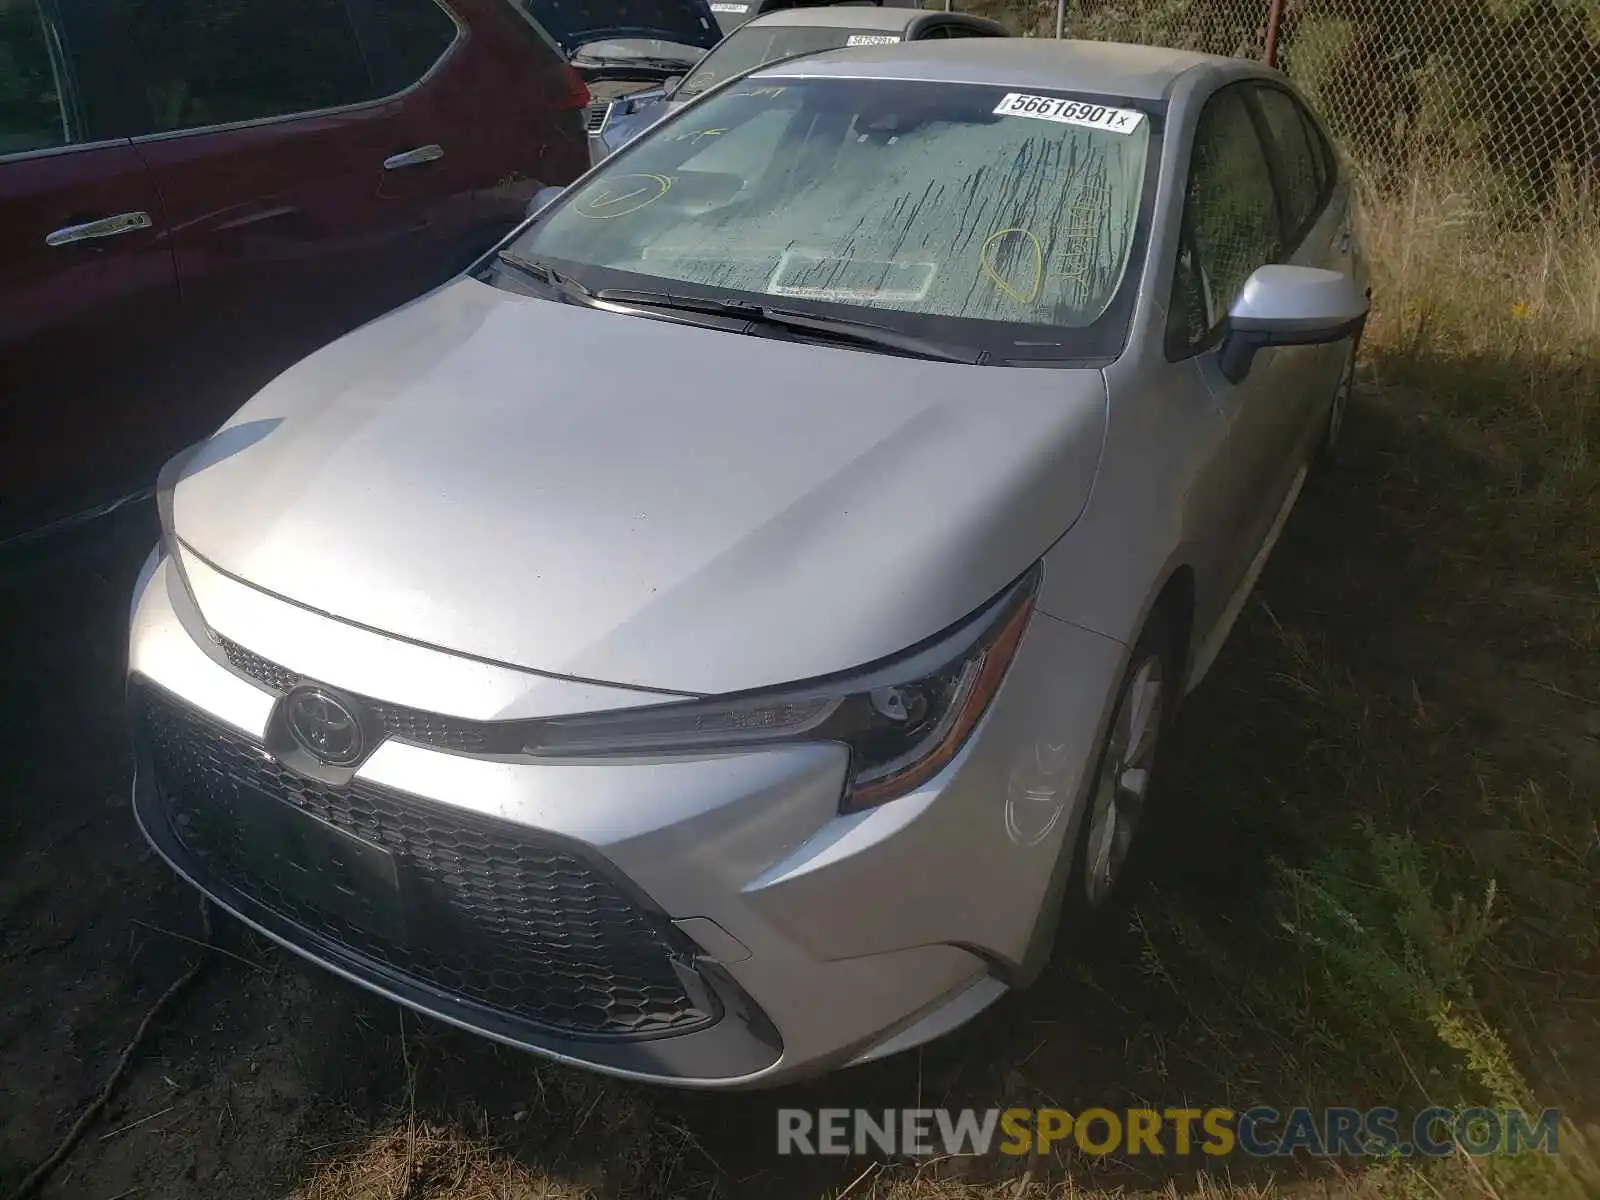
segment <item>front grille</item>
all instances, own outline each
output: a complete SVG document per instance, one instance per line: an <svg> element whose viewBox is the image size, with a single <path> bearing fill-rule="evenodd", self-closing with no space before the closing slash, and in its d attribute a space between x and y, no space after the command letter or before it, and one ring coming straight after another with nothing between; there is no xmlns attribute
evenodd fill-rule
<svg viewBox="0 0 1600 1200"><path fill-rule="evenodd" d="M520 827L360 781L334 788L294 775L272 759L261 745L146 686L133 693L136 733L162 813L200 882L243 897L313 934L414 982L548 1031L577 1037L628 1039L689 1032L712 1023L719 1014L709 992L692 998L677 966L693 948L677 945L670 923L587 855ZM292 874L258 836L262 819L293 821L299 837L321 837L324 828L276 808L288 805L391 855L402 929L306 903L303 884L284 886Z"/></svg>
<svg viewBox="0 0 1600 1200"><path fill-rule="evenodd" d="M485 754L497 749L491 727L484 724L375 701L365 701L366 706L383 729L385 736L467 754ZM302 681L302 676L251 651L219 634L212 634L215 640L234 669L254 679L281 695Z"/></svg>
<svg viewBox="0 0 1600 1200"><path fill-rule="evenodd" d="M266 659L225 638L218 636L216 640L235 669L258 680L278 692L286 692L299 682L300 677L288 669Z"/></svg>

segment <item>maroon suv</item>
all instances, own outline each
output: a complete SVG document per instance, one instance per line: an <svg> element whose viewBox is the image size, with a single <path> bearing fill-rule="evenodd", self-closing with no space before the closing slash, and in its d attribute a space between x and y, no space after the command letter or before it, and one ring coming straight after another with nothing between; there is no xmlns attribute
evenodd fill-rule
<svg viewBox="0 0 1600 1200"><path fill-rule="evenodd" d="M64 517L70 520L148 483L163 457L212 428L268 378L317 345L448 278L512 227L541 186L568 183L588 166L582 119L589 93L552 36L504 0L350 0L0 0L0 544Z"/></svg>

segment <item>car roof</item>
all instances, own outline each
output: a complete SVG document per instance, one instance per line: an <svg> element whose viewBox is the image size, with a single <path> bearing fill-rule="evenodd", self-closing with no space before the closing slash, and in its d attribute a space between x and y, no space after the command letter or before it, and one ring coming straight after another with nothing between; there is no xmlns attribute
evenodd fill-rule
<svg viewBox="0 0 1600 1200"><path fill-rule="evenodd" d="M1278 75L1247 60L1149 46L1084 40L1016 38L977 38L921 41L827 51L778 62L751 73L764 77L805 77L872 78L946 82L1023 88L1038 87L1155 101L1164 99L1174 81L1191 70L1209 68L1227 77L1274 77Z"/></svg>
<svg viewBox="0 0 1600 1200"><path fill-rule="evenodd" d="M905 29L922 17L946 17L945 13L913 7L878 6L867 4L836 3L823 6L784 9L763 14L745 23L740 29L784 27L818 27L897 31Z"/></svg>

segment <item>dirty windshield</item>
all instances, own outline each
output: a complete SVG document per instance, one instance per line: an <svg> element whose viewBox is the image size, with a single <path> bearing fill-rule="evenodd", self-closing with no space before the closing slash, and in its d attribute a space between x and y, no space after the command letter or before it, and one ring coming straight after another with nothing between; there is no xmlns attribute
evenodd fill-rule
<svg viewBox="0 0 1600 1200"><path fill-rule="evenodd" d="M512 246L514 254L552 266L591 288L651 289L676 296L713 297L875 321L886 328L978 346L1006 359L1114 356L1125 339L1130 286L1152 166L1150 114L1093 100L996 87L842 79L756 79L716 92L650 131L558 202Z"/></svg>

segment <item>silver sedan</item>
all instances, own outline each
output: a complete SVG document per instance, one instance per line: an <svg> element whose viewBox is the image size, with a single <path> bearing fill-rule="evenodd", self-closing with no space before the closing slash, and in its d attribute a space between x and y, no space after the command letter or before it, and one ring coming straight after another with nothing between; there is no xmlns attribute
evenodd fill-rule
<svg viewBox="0 0 1600 1200"><path fill-rule="evenodd" d="M1138 47L994 38L855 48L770 66L709 91L555 198L474 269L293 366L161 478L163 537L136 586L129 658L138 820L165 861L227 910L306 958L404 1004L509 1044L615 1075L712 1089L758 1086L880 1058L944 1034L1039 974L1057 934L1115 911L1174 712L1214 661L1317 456L1337 438L1369 295L1346 183L1324 127L1280 75L1243 62Z"/></svg>

